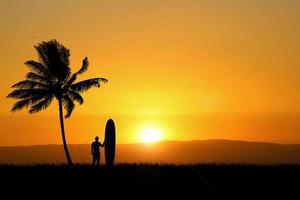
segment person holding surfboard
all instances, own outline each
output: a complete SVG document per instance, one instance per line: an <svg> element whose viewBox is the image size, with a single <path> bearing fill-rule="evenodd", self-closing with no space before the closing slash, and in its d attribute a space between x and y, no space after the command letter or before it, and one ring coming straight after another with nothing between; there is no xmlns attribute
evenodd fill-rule
<svg viewBox="0 0 300 200"><path fill-rule="evenodd" d="M91 153L93 157L93 161L92 163L94 167L95 165L95 161L96 163L96 165L99 166L100 160L100 147L102 147L105 145L100 143L102 142L99 142L99 137L97 136L96 135L95 140L96 141L92 142L91 147Z"/></svg>
<svg viewBox="0 0 300 200"><path fill-rule="evenodd" d="M97 167L98 165L99 167L100 159L100 147L104 147L105 159L106 166L111 167L113 166L115 158L116 144L116 130L114 122L112 119L109 119L106 124L105 133L105 138L103 143L102 145L100 141L99 143L99 137L97 136L96 135L95 140L91 145L91 153L93 157L93 161L92 163L94 167L96 162Z"/></svg>

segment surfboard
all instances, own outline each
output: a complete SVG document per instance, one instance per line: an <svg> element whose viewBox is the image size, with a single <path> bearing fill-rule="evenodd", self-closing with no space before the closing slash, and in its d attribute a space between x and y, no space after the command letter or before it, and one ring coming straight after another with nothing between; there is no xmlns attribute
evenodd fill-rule
<svg viewBox="0 0 300 200"><path fill-rule="evenodd" d="M106 124L105 133L104 149L105 151L105 161L107 166L112 166L114 162L115 156L116 137L116 131L114 121L111 119L109 119Z"/></svg>

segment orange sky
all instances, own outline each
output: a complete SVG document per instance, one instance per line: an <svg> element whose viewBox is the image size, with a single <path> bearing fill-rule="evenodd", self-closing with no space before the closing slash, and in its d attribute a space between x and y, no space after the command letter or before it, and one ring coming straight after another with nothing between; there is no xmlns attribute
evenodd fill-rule
<svg viewBox="0 0 300 200"><path fill-rule="evenodd" d="M163 134L163 139L185 140L198 139L219 138L286 143L300 143L300 85L300 2L296 0L213 0L209 1L193 0L103 0L99 1L93 0L45 0L8 0L0 2L0 66L1 85L0 92L0 145L17 145L61 143L56 102L48 110L36 115L28 116L25 111L12 115L9 110L14 101L6 98L12 84L23 79L28 69L23 63L27 60L38 58L32 45L55 38L71 49L71 65L74 70L78 69L84 56L88 56L90 60L90 69L82 78L102 76L109 79L109 83L98 89L93 89L85 94L85 104L77 107L71 119L65 121L69 143L89 143L97 133L102 138L106 120L111 117L116 120L118 131L118 143L140 142L139 135L142 129L150 127L160 129Z"/></svg>

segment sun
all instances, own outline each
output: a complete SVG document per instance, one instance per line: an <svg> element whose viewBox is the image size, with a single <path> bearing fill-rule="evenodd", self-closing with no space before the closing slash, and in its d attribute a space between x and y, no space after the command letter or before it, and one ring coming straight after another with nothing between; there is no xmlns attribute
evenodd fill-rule
<svg viewBox="0 0 300 200"><path fill-rule="evenodd" d="M151 143L156 142L161 140L162 136L162 134L160 130L155 128L146 128L142 130L140 135L142 142L147 143Z"/></svg>

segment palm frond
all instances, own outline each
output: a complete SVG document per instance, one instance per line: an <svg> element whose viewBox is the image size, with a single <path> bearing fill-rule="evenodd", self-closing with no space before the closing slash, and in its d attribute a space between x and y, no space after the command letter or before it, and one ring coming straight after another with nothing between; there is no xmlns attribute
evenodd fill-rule
<svg viewBox="0 0 300 200"><path fill-rule="evenodd" d="M29 111L30 114L36 113L42 110L44 110L49 106L52 101L54 96L53 95L50 95L46 96L43 100L32 106L31 107Z"/></svg>
<svg viewBox="0 0 300 200"><path fill-rule="evenodd" d="M83 104L84 103L84 99L83 98L79 93L69 90L67 90L66 93L73 101L77 101L79 104Z"/></svg>
<svg viewBox="0 0 300 200"><path fill-rule="evenodd" d="M70 87L76 80L77 78L77 74L75 74L77 73L73 74L69 80L67 80L67 81L64 85L64 89L66 89Z"/></svg>
<svg viewBox="0 0 300 200"><path fill-rule="evenodd" d="M38 44L40 45L36 46L33 47L35 48L37 52L41 63L48 68L49 62L48 55L47 57L47 52L43 45Z"/></svg>
<svg viewBox="0 0 300 200"><path fill-rule="evenodd" d="M46 97L44 96L49 95L49 90L41 89L17 89L7 95L7 99L8 98L23 99L25 98L42 97Z"/></svg>
<svg viewBox="0 0 300 200"><path fill-rule="evenodd" d="M50 79L54 78L53 77L49 70L41 63L31 60L27 61L24 63L31 69L39 75L46 77Z"/></svg>
<svg viewBox="0 0 300 200"><path fill-rule="evenodd" d="M70 60L69 62L70 53L69 49L68 49L61 44L59 43L55 40L53 40L46 42L42 42L35 46L42 61L53 76L59 80L59 82L63 82L66 78L69 78L71 71L70 66L69 68Z"/></svg>
<svg viewBox="0 0 300 200"><path fill-rule="evenodd" d="M28 74L27 72L26 78L29 80L40 82L46 84L52 84L52 81L48 78L44 76L39 75L33 72L29 72Z"/></svg>
<svg viewBox="0 0 300 200"><path fill-rule="evenodd" d="M92 87L100 87L100 83L106 83L108 80L104 78L92 78L94 79L90 79L78 82L70 86L70 89L73 91L78 92L80 93L89 89Z"/></svg>
<svg viewBox="0 0 300 200"><path fill-rule="evenodd" d="M85 57L82 62L82 66L79 71L76 72L77 75L79 75L87 71L88 69L89 64L88 57Z"/></svg>
<svg viewBox="0 0 300 200"><path fill-rule="evenodd" d="M75 105L71 98L67 95L64 95L62 99L63 104L66 111L66 113L65 118L69 118L71 115L75 107Z"/></svg>
<svg viewBox="0 0 300 200"><path fill-rule="evenodd" d="M50 87L49 85L39 82L28 80L23 80L25 81L21 81L13 85L12 88L28 89L38 88L45 89L49 89Z"/></svg>
<svg viewBox="0 0 300 200"><path fill-rule="evenodd" d="M76 81L78 75L80 75L88 70L89 62L88 63L88 59L89 58L85 57L82 62L82 66L77 72L72 75L70 79L69 79L65 85L65 88L67 88L71 85Z"/></svg>
<svg viewBox="0 0 300 200"><path fill-rule="evenodd" d="M26 108L35 104L44 98L42 97L36 97L32 98L29 98L18 101L14 104L11 110L11 112L14 112L22 110L24 108Z"/></svg>

